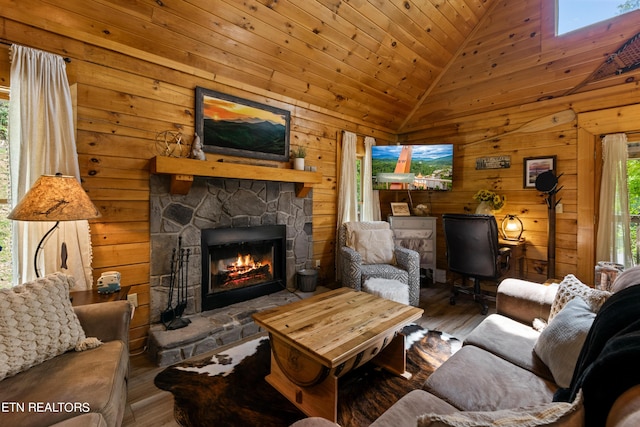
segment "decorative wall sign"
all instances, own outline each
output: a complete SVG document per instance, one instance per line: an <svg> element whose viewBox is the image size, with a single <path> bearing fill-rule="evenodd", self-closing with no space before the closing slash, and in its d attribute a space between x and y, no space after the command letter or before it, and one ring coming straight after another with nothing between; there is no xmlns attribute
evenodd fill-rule
<svg viewBox="0 0 640 427"><path fill-rule="evenodd" d="M195 96L196 100L195 115L196 134L200 136L204 151L214 153L271 160L288 161L290 156L289 147L290 112L285 110L199 87L196 87Z"/></svg>
<svg viewBox="0 0 640 427"><path fill-rule="evenodd" d="M545 157L531 157L523 159L524 171L523 177L524 185L523 183L524 188L536 188L536 179L541 174L548 171L555 171L556 156L547 156Z"/></svg>
<svg viewBox="0 0 640 427"><path fill-rule="evenodd" d="M510 156L493 156L495 157L490 157L476 158L476 170L495 169L510 168L511 162Z"/></svg>

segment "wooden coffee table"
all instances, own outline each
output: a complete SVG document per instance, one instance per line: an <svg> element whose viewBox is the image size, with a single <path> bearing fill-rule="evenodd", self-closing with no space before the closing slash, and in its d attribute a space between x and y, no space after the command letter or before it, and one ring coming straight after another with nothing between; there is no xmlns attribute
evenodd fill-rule
<svg viewBox="0 0 640 427"><path fill-rule="evenodd" d="M406 367L404 336L398 333L403 327L421 317L424 310L347 288L340 288L283 306L253 314L254 321L269 332L271 348L271 369L266 381L309 416L318 416L337 422L338 388L338 378L369 360L396 374L407 376Z"/></svg>

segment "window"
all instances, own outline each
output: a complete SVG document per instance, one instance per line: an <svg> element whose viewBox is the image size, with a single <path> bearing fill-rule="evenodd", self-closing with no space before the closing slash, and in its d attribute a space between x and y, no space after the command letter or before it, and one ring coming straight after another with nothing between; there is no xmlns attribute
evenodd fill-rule
<svg viewBox="0 0 640 427"><path fill-rule="evenodd" d="M640 9L640 0L557 0L558 11L557 22L557 34L561 35L622 14L635 10Z"/></svg>
<svg viewBox="0 0 640 427"><path fill-rule="evenodd" d="M629 198L630 228L632 248L632 253L635 265L640 265L640 237L638 232L640 227L640 142L631 142L629 145L629 159L627 162L627 178Z"/></svg>
<svg viewBox="0 0 640 427"><path fill-rule="evenodd" d="M7 217L10 211L9 196L9 169L8 126L8 113L9 101L0 98L0 245L3 249L0 249L0 288L9 287L12 285L12 261L11 254L12 226L11 221Z"/></svg>

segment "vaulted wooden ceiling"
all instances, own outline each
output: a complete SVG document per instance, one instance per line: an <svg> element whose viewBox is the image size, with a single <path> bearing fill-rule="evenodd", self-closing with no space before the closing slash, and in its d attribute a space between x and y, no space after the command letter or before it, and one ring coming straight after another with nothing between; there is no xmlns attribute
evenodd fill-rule
<svg viewBox="0 0 640 427"><path fill-rule="evenodd" d="M637 78L638 73L582 84L610 55L638 31L638 13L560 39L553 37L554 0L154 0L84 0L46 1L22 0L4 14L94 44L185 69L203 70L214 75L218 81L233 81L246 88L256 88L297 103L353 118L379 128L399 133L425 127L436 121L559 96Z"/></svg>

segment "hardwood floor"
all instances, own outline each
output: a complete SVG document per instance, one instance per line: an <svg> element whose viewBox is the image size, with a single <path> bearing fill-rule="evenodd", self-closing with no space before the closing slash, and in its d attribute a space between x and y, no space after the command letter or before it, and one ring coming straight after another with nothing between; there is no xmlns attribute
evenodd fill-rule
<svg viewBox="0 0 640 427"><path fill-rule="evenodd" d="M156 388L153 382L154 378L163 368L157 367L144 353L131 356L131 374L128 391L128 401L123 426L150 427L161 427L178 426L173 417L173 397L170 393ZM425 311L424 315L417 323L426 328L446 332L462 341L486 317L480 314L480 306L468 297L461 296L455 305L449 305L450 286L442 284L429 285L421 287L421 306ZM489 303L489 314L495 313L495 303ZM206 355L199 355L200 359ZM224 350L220 348L216 352Z"/></svg>

